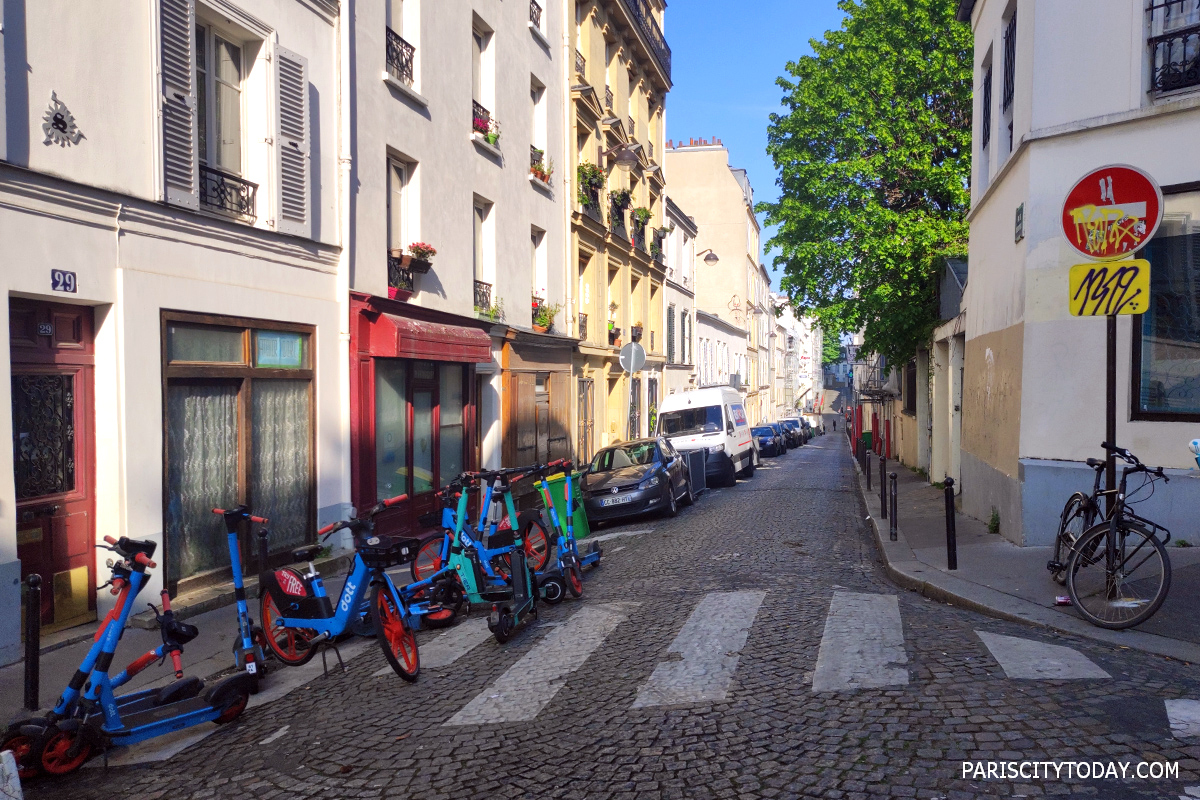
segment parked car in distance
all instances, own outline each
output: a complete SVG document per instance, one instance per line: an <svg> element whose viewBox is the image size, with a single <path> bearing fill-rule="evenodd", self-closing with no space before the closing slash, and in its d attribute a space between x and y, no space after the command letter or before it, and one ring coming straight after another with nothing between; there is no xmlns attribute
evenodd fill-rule
<svg viewBox="0 0 1200 800"><path fill-rule="evenodd" d="M751 432L758 446L759 454L764 457L772 457L777 456L786 451L786 446L773 426L765 425L752 428Z"/></svg>
<svg viewBox="0 0 1200 800"><path fill-rule="evenodd" d="M787 418L779 421L790 447L796 447L801 446L805 442L803 429L800 420L793 418Z"/></svg>
<svg viewBox="0 0 1200 800"><path fill-rule="evenodd" d="M785 455L787 451L792 446L788 439L786 431L779 422L772 422L766 424L775 431L780 445L780 455Z"/></svg>
<svg viewBox="0 0 1200 800"><path fill-rule="evenodd" d="M675 516L680 504L689 505L694 501L687 463L664 437L654 437L619 443L600 450L586 468L582 480L582 492L585 509L590 522L602 522L659 510L668 516Z"/></svg>

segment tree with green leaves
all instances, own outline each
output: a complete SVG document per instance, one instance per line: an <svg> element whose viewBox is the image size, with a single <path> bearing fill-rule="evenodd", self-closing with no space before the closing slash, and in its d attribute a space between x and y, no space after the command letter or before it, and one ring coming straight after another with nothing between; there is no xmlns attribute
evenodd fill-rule
<svg viewBox="0 0 1200 800"><path fill-rule="evenodd" d="M779 172L780 200L759 205L768 225L779 226L767 246L779 250L773 264L784 269L780 285L799 312L815 314L829 342L843 332L864 331L862 351L882 353L890 363L903 363L927 340L937 323L935 282L946 257L966 254L971 149L972 37L969 27L953 19L957 4L948 0L839 0L846 15L841 28L811 42L813 54L787 64L787 76L778 79L787 113L771 115L767 150Z"/></svg>
<svg viewBox="0 0 1200 800"><path fill-rule="evenodd" d="M822 345L822 365L827 366L839 362L841 358L841 349L840 340L838 336L825 331L823 336Z"/></svg>

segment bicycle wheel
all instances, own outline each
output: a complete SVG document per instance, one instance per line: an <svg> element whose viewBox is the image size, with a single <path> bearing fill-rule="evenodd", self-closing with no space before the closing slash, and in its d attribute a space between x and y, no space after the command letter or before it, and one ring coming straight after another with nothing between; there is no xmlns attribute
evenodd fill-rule
<svg viewBox="0 0 1200 800"><path fill-rule="evenodd" d="M433 574L444 566L441 554L445 531L442 535L431 537L422 544L411 566L411 571L414 581L421 581Z"/></svg>
<svg viewBox="0 0 1200 800"><path fill-rule="evenodd" d="M1067 564L1067 588L1073 604L1082 616L1094 625L1109 629L1124 629L1140 624L1153 615L1163 603L1170 587L1171 573L1169 558L1161 542L1143 527L1122 520L1118 524L1110 558L1108 545L1109 523L1103 522L1090 528L1077 541Z"/></svg>
<svg viewBox="0 0 1200 800"><path fill-rule="evenodd" d="M307 645L317 635L312 629L286 628L276 628L276 621L282 617L269 591L264 591L260 599L260 618L262 622L264 637L272 655L285 665L292 666L300 666L312 659L316 649Z"/></svg>
<svg viewBox="0 0 1200 800"><path fill-rule="evenodd" d="M1068 500L1060 517L1060 523L1055 542L1054 562L1063 566L1051 572L1053 579L1062 586L1066 584L1065 566L1075 545L1082 533L1092 526L1094 515L1089 498L1077 491Z"/></svg>
<svg viewBox="0 0 1200 800"><path fill-rule="evenodd" d="M385 583L376 583L371 590L371 609L377 633L377 639L390 666L403 679L409 682L416 682L420 670L419 654L414 633L404 620L402 608L397 607L391 593Z"/></svg>

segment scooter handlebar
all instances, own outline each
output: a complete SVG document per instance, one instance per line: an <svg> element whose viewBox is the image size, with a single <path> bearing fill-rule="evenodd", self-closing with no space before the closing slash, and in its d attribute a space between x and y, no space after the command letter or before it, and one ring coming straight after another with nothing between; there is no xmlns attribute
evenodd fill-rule
<svg viewBox="0 0 1200 800"><path fill-rule="evenodd" d="M183 670L181 656L179 651L176 650L171 652L171 658L175 673L176 678L183 678Z"/></svg>
<svg viewBox="0 0 1200 800"><path fill-rule="evenodd" d="M249 514L249 513L244 512L240 515L251 522L258 524L269 524L269 518L261 517ZM229 512L225 509L215 507L211 509L213 514L224 515Z"/></svg>
<svg viewBox="0 0 1200 800"><path fill-rule="evenodd" d="M139 564L149 568L156 568L156 563L143 553L136 553L134 556L134 561Z"/></svg>
<svg viewBox="0 0 1200 800"><path fill-rule="evenodd" d="M338 521L324 527L318 530L317 535L322 536L332 533L345 523Z"/></svg>
<svg viewBox="0 0 1200 800"><path fill-rule="evenodd" d="M382 505L389 508L408 500L408 494L403 494L398 496L388 499L382 501Z"/></svg>
<svg viewBox="0 0 1200 800"><path fill-rule="evenodd" d="M104 541L110 545L114 546L114 547L118 545L118 540L111 536L104 536Z"/></svg>

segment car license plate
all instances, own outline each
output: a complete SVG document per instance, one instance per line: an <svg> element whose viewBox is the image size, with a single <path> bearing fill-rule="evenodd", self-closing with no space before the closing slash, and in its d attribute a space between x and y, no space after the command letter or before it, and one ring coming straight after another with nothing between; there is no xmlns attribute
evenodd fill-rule
<svg viewBox="0 0 1200 800"><path fill-rule="evenodd" d="M604 507L618 505L628 503L632 501L633 497L632 495L618 495L618 496L602 499L601 506Z"/></svg>

